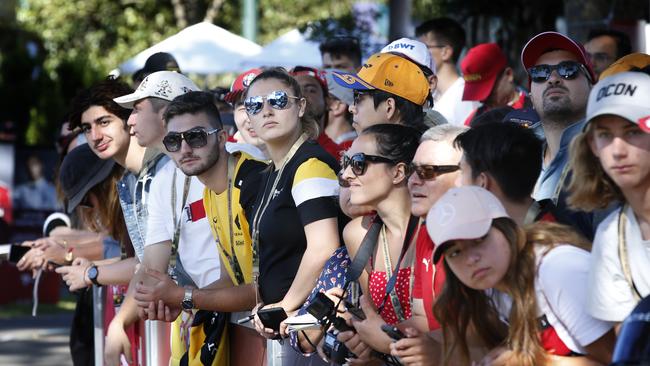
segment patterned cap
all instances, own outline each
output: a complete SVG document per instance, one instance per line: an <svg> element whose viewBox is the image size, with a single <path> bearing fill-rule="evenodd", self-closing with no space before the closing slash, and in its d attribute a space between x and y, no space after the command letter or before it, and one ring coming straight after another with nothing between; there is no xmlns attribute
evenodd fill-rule
<svg viewBox="0 0 650 366"><path fill-rule="evenodd" d="M159 71L149 75L144 79L133 93L119 97L113 100L124 108L132 109L135 102L146 98L152 97L159 98L164 100L171 101L178 96L186 93L190 91L200 91L200 88L186 76L177 72L169 71Z"/></svg>

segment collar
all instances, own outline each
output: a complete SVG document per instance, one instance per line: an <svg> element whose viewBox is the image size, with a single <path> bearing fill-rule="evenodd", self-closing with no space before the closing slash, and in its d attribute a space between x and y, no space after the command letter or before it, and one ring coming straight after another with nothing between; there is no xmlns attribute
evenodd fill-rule
<svg viewBox="0 0 650 366"><path fill-rule="evenodd" d="M560 150L567 149L569 145L576 135L578 135L583 129L586 123L586 119L582 119L567 127L566 127L562 133L560 143Z"/></svg>

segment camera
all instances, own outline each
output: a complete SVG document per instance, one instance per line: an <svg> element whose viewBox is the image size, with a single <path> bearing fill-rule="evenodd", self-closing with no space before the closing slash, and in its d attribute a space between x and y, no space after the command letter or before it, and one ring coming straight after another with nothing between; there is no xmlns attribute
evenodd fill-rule
<svg viewBox="0 0 650 366"><path fill-rule="evenodd" d="M347 325L344 319L336 315L336 304L324 294L319 292L308 306L306 310L310 314L316 318L321 325L325 326L332 325L337 331L344 331L353 330L355 329ZM346 359L357 357L353 353L349 351L345 344L337 340L336 336L333 332L329 331L325 333L323 345L323 353L333 362L337 364L342 364L346 362Z"/></svg>

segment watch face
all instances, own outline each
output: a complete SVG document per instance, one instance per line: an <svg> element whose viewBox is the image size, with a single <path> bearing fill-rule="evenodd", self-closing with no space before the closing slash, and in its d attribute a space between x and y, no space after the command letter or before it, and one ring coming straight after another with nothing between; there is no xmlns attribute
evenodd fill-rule
<svg viewBox="0 0 650 366"><path fill-rule="evenodd" d="M186 310L192 310L193 308L193 304L192 300L183 300L182 305L183 309Z"/></svg>
<svg viewBox="0 0 650 366"><path fill-rule="evenodd" d="M96 279L98 275L98 271L97 267L93 266L88 270L88 276L91 281L96 280Z"/></svg>

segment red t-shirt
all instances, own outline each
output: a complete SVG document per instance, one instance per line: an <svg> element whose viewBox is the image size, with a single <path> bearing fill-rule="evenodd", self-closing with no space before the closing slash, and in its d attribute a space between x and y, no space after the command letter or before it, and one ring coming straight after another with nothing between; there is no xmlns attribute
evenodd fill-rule
<svg viewBox="0 0 650 366"><path fill-rule="evenodd" d="M344 143L340 144L336 144L328 135L323 132L320 135L317 140L318 144L324 149L338 161L339 161L343 153L348 149L351 144Z"/></svg>
<svg viewBox="0 0 650 366"><path fill-rule="evenodd" d="M414 266L413 299L422 299L430 330L434 330L441 327L433 314L434 297L442 292L445 280L445 275L443 261L439 261L437 265L433 265L432 255L435 246L427 232L426 225L421 225L416 244L416 254Z"/></svg>

